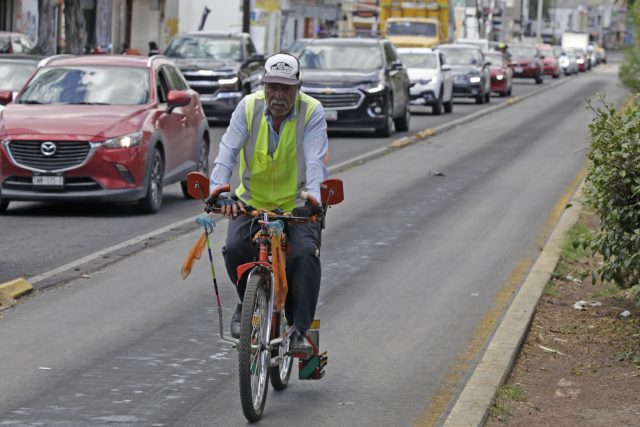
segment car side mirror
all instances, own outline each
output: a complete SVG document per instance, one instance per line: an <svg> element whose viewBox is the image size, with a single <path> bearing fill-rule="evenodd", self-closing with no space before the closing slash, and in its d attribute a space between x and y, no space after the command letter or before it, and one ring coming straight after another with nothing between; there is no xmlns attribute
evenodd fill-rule
<svg viewBox="0 0 640 427"><path fill-rule="evenodd" d="M450 65L446 64L443 64L441 67L442 71L450 71L451 69Z"/></svg>
<svg viewBox="0 0 640 427"><path fill-rule="evenodd" d="M389 66L390 70L402 70L404 66L403 65L401 61L395 61Z"/></svg>
<svg viewBox="0 0 640 427"><path fill-rule="evenodd" d="M13 92L11 91L0 91L0 105L6 105L12 102L13 98Z"/></svg>
<svg viewBox="0 0 640 427"><path fill-rule="evenodd" d="M264 55L260 54L255 54L248 58L247 64L248 63L259 62L264 62L265 60L265 59Z"/></svg>
<svg viewBox="0 0 640 427"><path fill-rule="evenodd" d="M185 91L174 90L170 90L168 94L167 101L168 106L167 109L167 113L171 113L176 107L180 107L188 105L191 101L191 97L189 93Z"/></svg>

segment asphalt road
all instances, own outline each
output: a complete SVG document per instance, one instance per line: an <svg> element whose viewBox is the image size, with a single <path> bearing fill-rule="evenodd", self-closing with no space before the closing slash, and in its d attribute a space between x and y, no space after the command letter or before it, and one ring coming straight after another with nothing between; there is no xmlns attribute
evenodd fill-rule
<svg viewBox="0 0 640 427"><path fill-rule="evenodd" d="M326 375L321 381L306 382L293 379L289 388L280 394L270 390L262 426L407 426L424 416L425 408L438 401L450 402L471 372L488 331L476 330L487 314L495 310L495 299L515 272L538 256L539 242L550 213L584 163L589 115L584 101L598 91L606 91L612 101L621 101L624 91L617 83L615 69L607 68L584 75L540 96L533 97L486 117L337 175L345 181L346 202L330 210L322 247L323 279L317 316L322 320L320 343L330 354ZM4 424L62 426L246 426L239 404L235 351L217 337L217 314L206 260L201 260L185 283L179 279L179 269L186 252L198 235L194 232L141 252L90 276L27 298L0 319L0 419ZM234 292L225 277L220 277L226 323L235 302ZM222 222L215 233L214 250L217 255L226 227ZM216 271L223 276L221 257L216 255ZM455 391L451 396L441 394L443 389Z"/></svg>
<svg viewBox="0 0 640 427"><path fill-rule="evenodd" d="M130 206L99 203L42 203L12 202L8 211L0 216L0 283L19 277L33 277L74 260L193 215L199 210L200 202L184 199L178 184L166 187L163 207L158 214L151 216L137 215ZM493 97L490 105L477 105L470 99L457 99L452 114L432 116L428 107L417 107L412 118L410 132L397 133L392 138L379 138L367 133L330 133L331 164L340 163L380 147L386 146L393 140L470 114L504 101L509 98ZM528 80L516 82L513 95L521 95L542 87ZM226 128L219 124L212 124L213 141L219 141ZM216 145L211 153L212 160L218 151ZM544 84L548 84L553 80L547 79ZM42 286L51 284L43 282Z"/></svg>

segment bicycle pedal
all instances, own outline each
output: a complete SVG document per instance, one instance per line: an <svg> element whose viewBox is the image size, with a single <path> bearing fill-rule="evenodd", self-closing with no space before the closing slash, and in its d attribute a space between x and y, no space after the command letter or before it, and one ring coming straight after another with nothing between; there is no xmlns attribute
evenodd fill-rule
<svg viewBox="0 0 640 427"><path fill-rule="evenodd" d="M306 358L299 358L299 380L315 380L323 378L325 373L324 368L327 364L328 360L327 352L326 351L321 354L317 354L309 356Z"/></svg>

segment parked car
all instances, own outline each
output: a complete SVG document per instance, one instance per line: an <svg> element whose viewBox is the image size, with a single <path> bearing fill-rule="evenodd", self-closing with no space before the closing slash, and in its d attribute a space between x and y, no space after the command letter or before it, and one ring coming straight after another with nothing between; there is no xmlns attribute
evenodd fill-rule
<svg viewBox="0 0 640 427"><path fill-rule="evenodd" d="M246 95L255 91L261 87L260 78L264 71L264 56L257 53L254 45L249 35L245 33L196 32L175 36L165 50L165 55L174 61L179 68L191 87L200 94L200 99L207 119L229 119L240 100Z"/></svg>
<svg viewBox="0 0 640 427"><path fill-rule="evenodd" d="M511 55L509 65L513 71L513 78L533 78L536 84L542 84L543 82L544 71L540 51L533 45L522 44L520 45L512 45L508 48Z"/></svg>
<svg viewBox="0 0 640 427"><path fill-rule="evenodd" d="M164 57L105 56L101 55L79 56L62 55L44 59L12 104L8 104L0 115L0 211L6 210L10 201L53 201L92 200L136 202L136 209L147 214L157 212L162 205L164 185L181 181L184 195L188 197L186 189L186 174L192 171L208 172L209 128L196 92L192 90L171 61ZM0 103L12 102L12 91L2 91L0 95Z"/></svg>
<svg viewBox="0 0 640 427"><path fill-rule="evenodd" d="M450 65L453 73L454 85L453 90L456 97L470 97L475 99L477 104L482 104L486 102L490 102L491 92L490 62L486 60L482 52L479 48L469 45L448 44L439 46L439 50L443 53L446 63Z"/></svg>
<svg viewBox="0 0 640 427"><path fill-rule="evenodd" d="M14 54L0 54L0 91L11 91L15 97L36 68L39 62L44 57L37 56Z"/></svg>
<svg viewBox="0 0 640 427"><path fill-rule="evenodd" d="M564 74L567 75L577 74L579 71L577 60L575 52L572 48L564 48L559 47L560 52L559 57L559 64Z"/></svg>
<svg viewBox="0 0 640 427"><path fill-rule="evenodd" d="M544 75L548 75L554 78L559 78L561 70L558 60L554 51L553 46L546 44L538 44L537 47L541 55L541 59L543 63L543 71Z"/></svg>
<svg viewBox="0 0 640 427"><path fill-rule="evenodd" d="M28 54L32 52L35 46L35 44L24 34L12 32L0 32L0 54Z"/></svg>
<svg viewBox="0 0 640 427"><path fill-rule="evenodd" d="M513 77L513 72L509 65L504 53L499 51L489 51L484 53L486 59L491 62L490 70L491 72L491 91L497 93L502 97L512 95Z"/></svg>
<svg viewBox="0 0 640 427"><path fill-rule="evenodd" d="M390 136L395 130L408 131L410 124L409 89L409 78L407 72L390 41L385 39L343 38L315 39L307 45L300 55L301 78L303 83L302 91L320 101L323 105L328 126L333 129L352 129L373 128L378 136Z"/></svg>
<svg viewBox="0 0 640 427"><path fill-rule="evenodd" d="M450 114L453 110L453 77L450 66L446 64L443 56L439 51L426 48L398 48L398 55L407 69L411 84L410 95L411 104L431 106L434 115L440 115L443 111Z"/></svg>

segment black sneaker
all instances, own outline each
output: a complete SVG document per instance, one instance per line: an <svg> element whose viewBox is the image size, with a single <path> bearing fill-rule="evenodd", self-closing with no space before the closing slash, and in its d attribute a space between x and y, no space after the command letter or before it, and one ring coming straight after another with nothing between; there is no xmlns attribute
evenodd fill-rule
<svg viewBox="0 0 640 427"><path fill-rule="evenodd" d="M230 329L231 329L231 336L234 338L239 338L240 336L241 321L242 309L242 304L238 303L237 307L232 317Z"/></svg>
<svg viewBox="0 0 640 427"><path fill-rule="evenodd" d="M289 349L290 353L294 354L307 355L312 354L313 349L307 338L304 335L297 331L294 331L290 337Z"/></svg>

